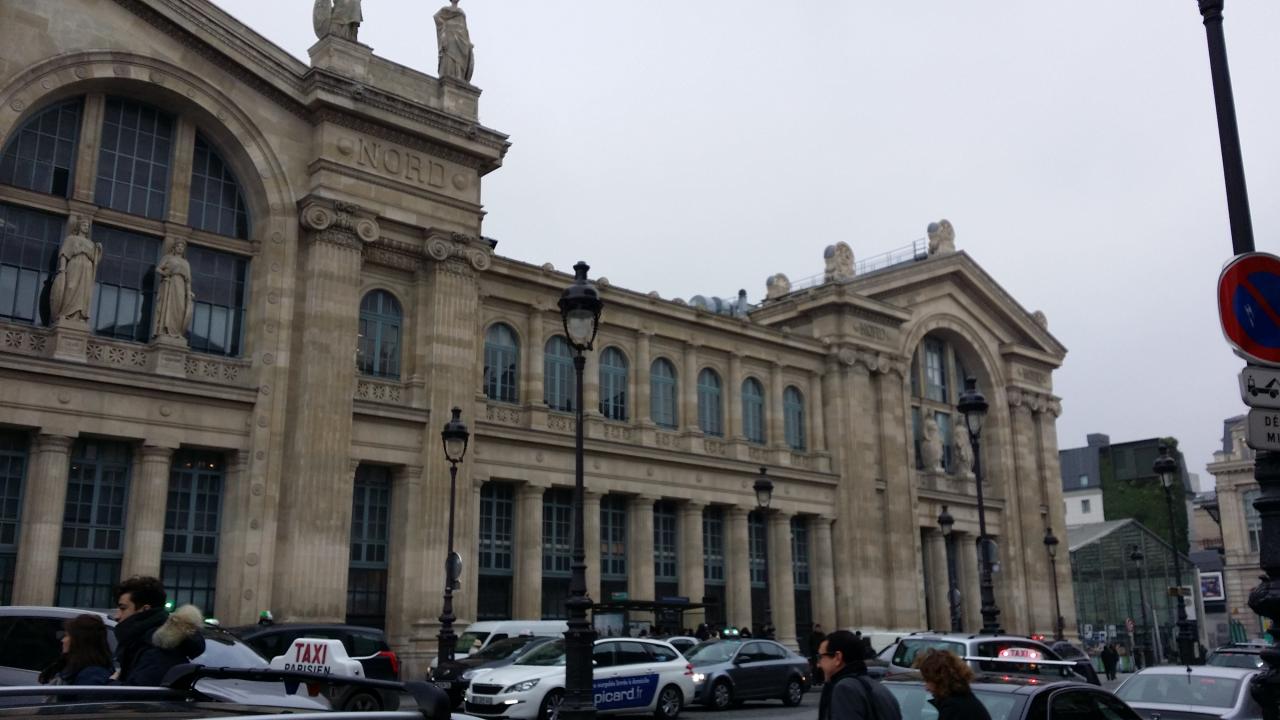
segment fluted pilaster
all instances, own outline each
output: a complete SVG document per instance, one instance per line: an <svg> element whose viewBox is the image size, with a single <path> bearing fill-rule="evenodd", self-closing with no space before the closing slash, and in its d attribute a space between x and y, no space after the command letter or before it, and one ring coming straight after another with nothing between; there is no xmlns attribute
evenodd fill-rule
<svg viewBox="0 0 1280 720"><path fill-rule="evenodd" d="M726 598L725 619L727 623L736 627L750 626L752 619L752 607L749 568L749 549L748 510L737 506L727 507L724 513L724 536L726 563L725 569L726 581Z"/></svg>
<svg viewBox="0 0 1280 720"><path fill-rule="evenodd" d="M122 578L137 575L159 577L170 472L174 453L173 448L144 444L135 456L138 463L138 470L131 484L127 513L129 530L126 534L121 569Z"/></svg>
<svg viewBox="0 0 1280 720"><path fill-rule="evenodd" d="M775 627L776 639L784 645L797 650L794 572L791 537L791 515L778 511L771 511L767 517L768 529L768 568L770 605L772 609L772 622Z"/></svg>
<svg viewBox="0 0 1280 720"><path fill-rule="evenodd" d="M811 595L814 621L829 630L837 627L837 613L835 593L831 589L835 589L832 537L832 518L815 516L810 519L810 536L812 540L811 583Z"/></svg>
<svg viewBox="0 0 1280 720"><path fill-rule="evenodd" d="M628 507L627 555L628 589L631 598L642 600L653 600L655 585L654 562L654 505L658 498L652 496L643 495L631 497Z"/></svg>
<svg viewBox="0 0 1280 720"><path fill-rule="evenodd" d="M69 456L73 438L61 435L42 434L35 437L31 453L32 461L25 490L14 579L13 602L17 605L52 605L54 600L70 461Z"/></svg>
<svg viewBox="0 0 1280 720"><path fill-rule="evenodd" d="M534 485L522 485L516 490L515 530L518 541L514 549L513 606L513 618L542 618L542 607L543 507L545 488Z"/></svg>
<svg viewBox="0 0 1280 720"><path fill-rule="evenodd" d="M694 603L700 603L705 593L703 530L703 512L706 506L702 503L688 501L680 504L678 512L678 535L679 551L677 560L679 577L679 594L690 599ZM706 620L705 610L701 610L686 612L684 619L686 627L696 627Z"/></svg>
<svg viewBox="0 0 1280 720"><path fill-rule="evenodd" d="M414 621L421 617L420 602L429 590L427 584L430 579L440 577L440 573L434 573L422 543L423 517L414 510L422 505L424 468L420 465L400 466L394 473L391 490L390 545L388 550L387 631L392 643L397 646L407 645Z"/></svg>

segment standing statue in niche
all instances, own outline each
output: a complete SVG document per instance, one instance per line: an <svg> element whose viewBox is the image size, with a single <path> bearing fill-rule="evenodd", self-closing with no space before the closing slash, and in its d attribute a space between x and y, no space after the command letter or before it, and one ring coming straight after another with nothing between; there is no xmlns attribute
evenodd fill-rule
<svg viewBox="0 0 1280 720"><path fill-rule="evenodd" d="M969 480L974 478L973 464L974 458L970 439L962 420L953 427L951 442L953 447L953 455L955 467L955 473L958 479Z"/></svg>
<svg viewBox="0 0 1280 720"><path fill-rule="evenodd" d="M935 417L931 414L925 418L921 448L923 471L933 473L940 473L944 471L942 466L943 454L943 439Z"/></svg>
<svg viewBox="0 0 1280 720"><path fill-rule="evenodd" d="M186 243L181 240L174 240L169 250L156 268L156 274L159 280L159 287L156 304L156 336L183 339L191 323L194 303L190 265L185 257Z"/></svg>
<svg viewBox="0 0 1280 720"><path fill-rule="evenodd" d="M824 251L825 270L824 277L825 282L846 282L852 280L855 272L854 263L854 253L847 243L841 241L829 246Z"/></svg>
<svg viewBox="0 0 1280 720"><path fill-rule="evenodd" d="M361 0L315 0L313 11L313 28L318 38L322 39L330 34L353 42L357 41L358 28L362 21Z"/></svg>
<svg viewBox="0 0 1280 720"><path fill-rule="evenodd" d="M87 322L96 276L96 269L101 259L103 247L89 238L90 222L85 217L73 218L71 233L65 238L59 251L57 273L50 288L50 308L56 320L78 320Z"/></svg>
<svg viewBox="0 0 1280 720"><path fill-rule="evenodd" d="M438 75L442 78L448 77L470 82L474 68L474 53L466 22L466 15L458 6L459 0L450 0L450 6L441 8L434 16L438 40Z"/></svg>

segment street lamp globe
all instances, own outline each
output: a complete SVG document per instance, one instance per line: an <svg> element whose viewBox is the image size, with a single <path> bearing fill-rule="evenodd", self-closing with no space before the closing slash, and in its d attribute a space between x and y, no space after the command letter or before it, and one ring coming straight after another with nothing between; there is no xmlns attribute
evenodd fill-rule
<svg viewBox="0 0 1280 720"><path fill-rule="evenodd" d="M451 411L452 416L442 429L441 436L446 458L452 464L457 464L463 460L469 443L469 433L466 425L461 419L461 408L453 407Z"/></svg>
<svg viewBox="0 0 1280 720"><path fill-rule="evenodd" d="M983 422L989 406L983 394L977 389L976 378L970 376L965 379L965 385L958 402L958 409L964 416L967 429L971 437L978 437L982 431Z"/></svg>
<svg viewBox="0 0 1280 720"><path fill-rule="evenodd" d="M948 512L948 506L944 505L937 519L938 524L944 537L948 537L951 535L955 521L953 516Z"/></svg>
<svg viewBox="0 0 1280 720"><path fill-rule="evenodd" d="M566 335L570 344L579 353L591 350L597 331L603 304L596 286L586 278L589 267L585 262L580 261L574 265L575 275L574 282L564 290L558 302Z"/></svg>
<svg viewBox="0 0 1280 720"><path fill-rule="evenodd" d="M760 467L758 478L754 484L753 488L756 495L757 502L759 509L768 509L770 505L774 486L767 476L767 472L765 467Z"/></svg>
<svg viewBox="0 0 1280 720"><path fill-rule="evenodd" d="M1159 455L1153 464L1153 472L1159 476L1162 484L1166 489L1171 487L1178 469L1177 461L1169 454L1169 446L1162 442L1159 446Z"/></svg>
<svg viewBox="0 0 1280 720"><path fill-rule="evenodd" d="M1053 533L1051 527L1047 527L1043 541L1049 556L1052 559L1056 558L1057 549L1060 542L1058 538Z"/></svg>

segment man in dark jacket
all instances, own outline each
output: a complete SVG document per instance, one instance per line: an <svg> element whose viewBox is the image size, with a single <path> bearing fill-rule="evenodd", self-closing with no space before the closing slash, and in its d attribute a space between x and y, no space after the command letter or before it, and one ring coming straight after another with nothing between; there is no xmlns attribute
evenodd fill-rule
<svg viewBox="0 0 1280 720"><path fill-rule="evenodd" d="M849 631L838 630L827 635L819 647L819 666L827 679L820 700L818 720L902 720L900 707L893 695L877 681L868 677L864 659L862 641Z"/></svg>
<svg viewBox="0 0 1280 720"><path fill-rule="evenodd" d="M115 589L118 613L114 630L117 640L118 681L126 685L159 685L168 671L174 666L188 662L204 652L205 641L201 631L203 619L198 608L187 604L171 614L165 608L167 596L163 585L157 578L135 576L121 582Z"/></svg>
<svg viewBox="0 0 1280 720"><path fill-rule="evenodd" d="M1101 660L1106 678L1113 681L1116 679L1116 672L1119 656L1113 644L1107 643L1101 652Z"/></svg>

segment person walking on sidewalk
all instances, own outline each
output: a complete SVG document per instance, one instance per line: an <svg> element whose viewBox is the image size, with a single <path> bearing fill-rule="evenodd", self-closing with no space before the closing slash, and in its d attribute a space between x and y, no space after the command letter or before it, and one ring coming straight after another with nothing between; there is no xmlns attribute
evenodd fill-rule
<svg viewBox="0 0 1280 720"><path fill-rule="evenodd" d="M1110 643L1105 645L1100 654L1100 657L1107 680L1115 681L1116 677L1116 672L1119 656L1113 644Z"/></svg>
<svg viewBox="0 0 1280 720"><path fill-rule="evenodd" d="M937 720L991 720L991 716L982 703L971 691L970 684L974 676L969 666L953 653L944 650L930 649L916 659L915 666L920 672L927 690L934 696L929 702L938 710Z"/></svg>
<svg viewBox="0 0 1280 720"><path fill-rule="evenodd" d="M850 631L838 630L829 634L819 646L818 663L826 678L819 705L818 720L902 720L901 709L895 697L877 681L868 677L861 642Z"/></svg>

